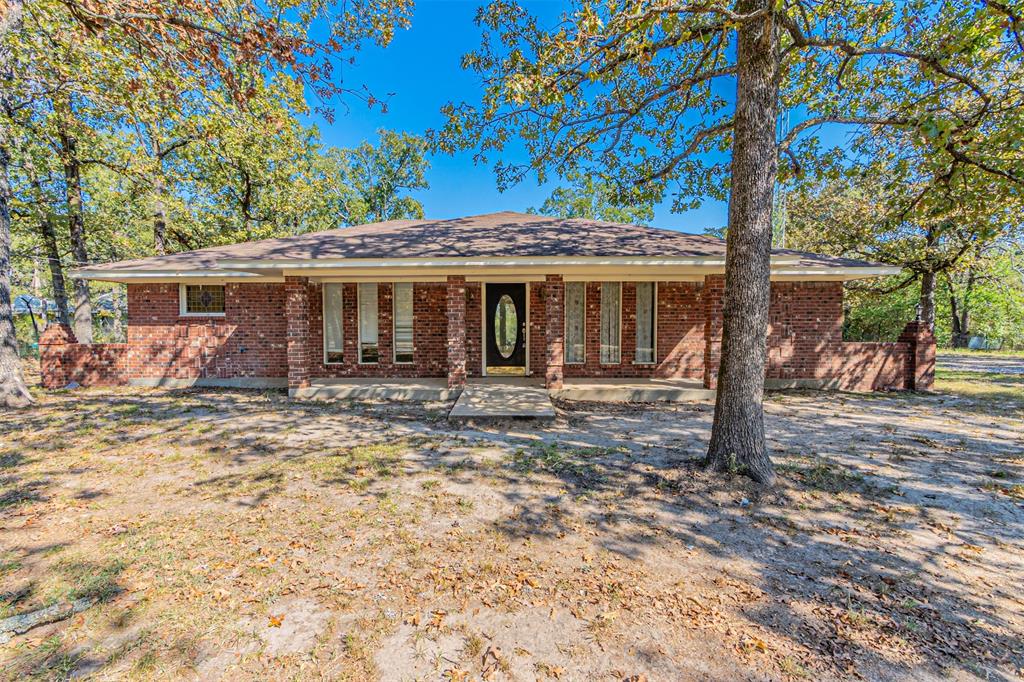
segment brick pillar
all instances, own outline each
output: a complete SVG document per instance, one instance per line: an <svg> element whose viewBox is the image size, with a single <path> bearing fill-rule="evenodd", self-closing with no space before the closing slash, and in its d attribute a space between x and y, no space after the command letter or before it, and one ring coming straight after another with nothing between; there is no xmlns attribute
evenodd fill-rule
<svg viewBox="0 0 1024 682"><path fill-rule="evenodd" d="M546 359L546 387L550 389L558 389L563 387L564 365L564 284L561 275L547 275L545 289L546 331L547 350Z"/></svg>
<svg viewBox="0 0 1024 682"><path fill-rule="evenodd" d="M70 346L79 343L70 326L57 323L50 323L41 335L39 341L41 384L46 389L57 389L64 388L69 382L65 366L66 354Z"/></svg>
<svg viewBox="0 0 1024 682"><path fill-rule="evenodd" d="M466 284L464 276L447 276L447 347L448 369L448 388L461 388L465 386L466 380Z"/></svg>
<svg viewBox="0 0 1024 682"><path fill-rule="evenodd" d="M702 298L704 306L705 324L704 387L708 389L715 389L717 385L717 378L721 357L721 350L723 327L723 300L725 281L724 275L710 275L705 277Z"/></svg>
<svg viewBox="0 0 1024 682"><path fill-rule="evenodd" d="M310 387L309 318L309 290L308 277L289 277L285 279L287 334L288 383L289 394L294 394L296 389Z"/></svg>
<svg viewBox="0 0 1024 682"><path fill-rule="evenodd" d="M931 390L934 382L936 351L936 343L933 331L924 323L918 320L913 320L906 325L898 340L908 344L909 348L908 354L907 373L904 385L906 389L921 391Z"/></svg>

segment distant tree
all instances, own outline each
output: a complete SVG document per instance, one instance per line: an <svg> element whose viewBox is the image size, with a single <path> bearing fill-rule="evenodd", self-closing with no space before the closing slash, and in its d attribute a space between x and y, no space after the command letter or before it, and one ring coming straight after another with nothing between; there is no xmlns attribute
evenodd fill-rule
<svg viewBox="0 0 1024 682"><path fill-rule="evenodd" d="M346 218L349 225L405 218L424 218L423 205L406 192L430 188L425 176L429 165L426 155L425 139L409 134L380 129L378 146L365 141L355 149L341 151L341 164L345 182L356 194L347 205Z"/></svg>
<svg viewBox="0 0 1024 682"><path fill-rule="evenodd" d="M582 218L613 222L644 225L654 219L654 210L650 201L638 200L634 203L629 197L623 197L611 183L591 176L576 175L570 178L571 184L566 187L557 187L539 208L528 208L527 212L564 218Z"/></svg>

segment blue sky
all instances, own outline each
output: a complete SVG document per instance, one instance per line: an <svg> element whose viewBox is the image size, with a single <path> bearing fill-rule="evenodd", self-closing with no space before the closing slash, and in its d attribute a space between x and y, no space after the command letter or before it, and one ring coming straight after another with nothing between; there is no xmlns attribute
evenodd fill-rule
<svg viewBox="0 0 1024 682"><path fill-rule="evenodd" d="M390 46L384 49L367 48L358 54L356 65L346 67L344 78L346 87L366 86L377 96L392 92L386 114L350 100L348 113L340 106L333 125L316 116L309 120L320 127L325 143L341 147L351 147L365 140L376 141L376 129L386 128L419 134L444 122L439 109L449 101L478 102L481 90L476 76L459 68L462 55L478 47L480 31L472 21L482 0L419 0L414 11L411 29L398 33ZM538 187L535 180L528 180L502 193L497 190L490 167L474 165L471 152L454 156L432 155L429 175L430 189L416 194L430 218L445 218L503 210L521 210L540 205L555 185ZM726 204L710 201L699 209L683 214L672 214L667 202L656 210L654 226L700 233L707 227L718 227L726 224ZM557 19L564 6L555 0L521 3L549 24Z"/></svg>

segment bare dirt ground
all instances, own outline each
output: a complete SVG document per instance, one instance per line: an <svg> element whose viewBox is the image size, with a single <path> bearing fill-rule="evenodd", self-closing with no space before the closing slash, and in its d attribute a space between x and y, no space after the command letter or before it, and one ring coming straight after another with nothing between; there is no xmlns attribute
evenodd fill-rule
<svg viewBox="0 0 1024 682"><path fill-rule="evenodd" d="M937 357L938 366L951 371L962 371L1024 375L1024 354L1013 354L959 351L961 352L940 352Z"/></svg>
<svg viewBox="0 0 1024 682"><path fill-rule="evenodd" d="M782 483L763 494L741 477L711 477L697 468L712 421L708 405L650 406L562 405L555 424L449 425L444 406L292 403L279 394L226 391L83 390L39 393L36 408L2 415L0 423L0 619L83 598L94 605L75 616L16 635L0 648L0 677L241 679L648 680L1021 679L1024 662L1024 378L945 375L936 395L773 394L766 405L769 438Z"/></svg>

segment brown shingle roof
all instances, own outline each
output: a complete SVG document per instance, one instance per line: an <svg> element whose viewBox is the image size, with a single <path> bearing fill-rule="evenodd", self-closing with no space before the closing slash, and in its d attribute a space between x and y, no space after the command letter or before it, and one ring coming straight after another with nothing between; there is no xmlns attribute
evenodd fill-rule
<svg viewBox="0 0 1024 682"><path fill-rule="evenodd" d="M664 229L581 219L565 219L511 212L499 212L446 220L395 220L274 239L264 240L94 266L87 270L113 272L127 270L202 270L216 268L221 261L407 258L548 257L725 258L725 242L715 237L689 234ZM870 263L788 251L774 251L776 255L802 256L818 265L858 266Z"/></svg>

